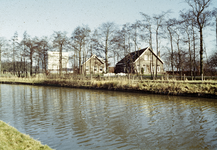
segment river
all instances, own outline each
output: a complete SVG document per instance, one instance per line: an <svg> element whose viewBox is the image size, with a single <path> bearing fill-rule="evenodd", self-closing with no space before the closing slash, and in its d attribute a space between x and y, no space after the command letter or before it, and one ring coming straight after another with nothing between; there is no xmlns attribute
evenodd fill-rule
<svg viewBox="0 0 217 150"><path fill-rule="evenodd" d="M132 93L112 91L98 90L80 89L42 86L14 85L0 84L0 119L16 128L21 132L27 134L52 148L59 150L78 149L119 149L117 148L127 149L217 149L217 99L211 99L192 97L183 97L160 95L155 95L140 93Z"/></svg>

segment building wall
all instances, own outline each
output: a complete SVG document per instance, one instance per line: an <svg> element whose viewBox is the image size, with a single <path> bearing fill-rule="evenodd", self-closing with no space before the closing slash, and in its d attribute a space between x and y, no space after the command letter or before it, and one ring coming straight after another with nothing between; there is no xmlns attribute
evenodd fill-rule
<svg viewBox="0 0 217 150"><path fill-rule="evenodd" d="M105 63L102 63L99 59L95 57L91 57L87 62L82 65L82 74L91 74L89 73L96 74L100 74L104 72L105 72Z"/></svg>
<svg viewBox="0 0 217 150"><path fill-rule="evenodd" d="M48 70L57 70L55 71L59 70L59 52L48 52ZM68 56L68 52L62 52L62 68L68 68L68 60L69 62Z"/></svg>
<svg viewBox="0 0 217 150"><path fill-rule="evenodd" d="M155 73L156 71L156 59L157 59L157 68L158 68L157 73L163 73L164 69L163 71L163 63L160 61L155 57L156 56L152 54L152 51L151 53L149 49L148 51L144 51L146 52L142 54L137 60L134 64L135 67L138 73L142 73L141 71L143 67L144 71L144 74L148 74L154 71ZM153 66L153 68L151 67ZM153 61L152 60L153 58ZM153 62L153 65L152 64Z"/></svg>
<svg viewBox="0 0 217 150"><path fill-rule="evenodd" d="M157 60L158 72L156 73L163 73L164 71L163 67L163 63L157 59L155 55L149 50L147 50L132 64L127 64L121 63L123 64L116 65L115 72L116 73L124 72L125 73L129 72L142 74L142 67L144 70L144 74L151 74L151 70L152 72L156 72L156 68L155 70L156 64L156 58ZM153 66L154 69L153 70L151 69L152 67L150 66ZM153 65L152 64L152 57L153 59Z"/></svg>

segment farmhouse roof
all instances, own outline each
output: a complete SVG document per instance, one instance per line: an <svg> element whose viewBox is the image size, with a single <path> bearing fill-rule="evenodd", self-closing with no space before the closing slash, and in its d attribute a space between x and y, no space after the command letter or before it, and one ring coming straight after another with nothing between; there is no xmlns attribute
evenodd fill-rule
<svg viewBox="0 0 217 150"><path fill-rule="evenodd" d="M128 63L137 61L137 60L145 51L150 50L155 56L157 58L163 63L164 63L159 56L156 55L150 47L146 47L146 48L133 52L132 52L127 55L120 61L115 65L121 65L125 63Z"/></svg>
<svg viewBox="0 0 217 150"><path fill-rule="evenodd" d="M96 58L97 59L103 64L106 62L101 58L98 57L94 54L81 65L83 65L87 62L92 58Z"/></svg>

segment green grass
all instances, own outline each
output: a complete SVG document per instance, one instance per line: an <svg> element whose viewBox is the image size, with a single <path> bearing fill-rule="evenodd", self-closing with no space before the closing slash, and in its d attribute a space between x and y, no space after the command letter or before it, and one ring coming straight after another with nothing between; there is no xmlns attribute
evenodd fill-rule
<svg viewBox="0 0 217 150"><path fill-rule="evenodd" d="M42 145L39 141L35 140L29 136L21 133L13 127L12 127L0 120L0 150L51 150L51 148L50 147L46 145Z"/></svg>

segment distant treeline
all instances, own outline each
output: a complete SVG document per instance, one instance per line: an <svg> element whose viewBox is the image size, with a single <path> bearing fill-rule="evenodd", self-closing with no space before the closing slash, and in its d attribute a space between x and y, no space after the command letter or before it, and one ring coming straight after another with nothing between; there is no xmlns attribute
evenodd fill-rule
<svg viewBox="0 0 217 150"><path fill-rule="evenodd" d="M176 69L181 74L187 71L192 76L198 72L200 74L211 74L216 72L217 64L217 50L208 57L206 51L206 47L204 43L204 37L203 32L205 28L210 28L210 29L217 28L217 9L211 8L211 4L212 0L184 0L190 6L184 10L180 10L180 14L175 18L170 18L170 11L160 13L160 14L149 16L144 12L140 12L142 18L133 23L128 23L118 26L115 23L111 22L102 23L97 29L92 30L87 26L82 25L75 28L69 37L66 32L56 31L50 36L40 37L32 37L26 32L24 32L22 40L18 41L18 35L16 31L14 35L9 41L3 38L0 39L0 52L2 60L6 65L2 68L0 64L0 71L11 71L15 73L16 71L29 72L31 76L35 70L35 72L41 69L45 74L47 71L48 51L56 51L60 52L59 62L60 74L62 69L62 52L65 51L70 52L70 68L77 68L79 74L80 73L82 63L87 60L90 56L94 54L105 59L106 67L106 72L108 72L108 68L110 64L115 64L125 56L130 53L139 49L146 45L155 51L164 61L165 70L170 70L174 76ZM215 47L215 42L213 45L209 45L209 47Z"/></svg>

